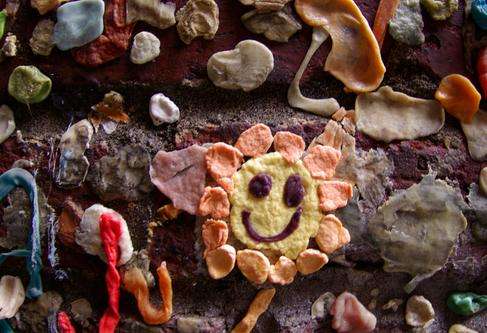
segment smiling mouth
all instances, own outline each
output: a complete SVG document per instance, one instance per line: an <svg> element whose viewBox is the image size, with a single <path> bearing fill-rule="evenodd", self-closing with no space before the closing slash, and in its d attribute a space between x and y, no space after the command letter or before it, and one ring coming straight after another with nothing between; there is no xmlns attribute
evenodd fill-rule
<svg viewBox="0 0 487 333"><path fill-rule="evenodd" d="M299 227L300 218L303 210L302 207L298 207L290 219L289 223L286 226L281 232L273 236L261 236L253 227L250 221L251 212L245 210L241 212L242 217L242 221L246 230L248 234L254 241L259 242L267 242L267 243L279 241L285 239Z"/></svg>

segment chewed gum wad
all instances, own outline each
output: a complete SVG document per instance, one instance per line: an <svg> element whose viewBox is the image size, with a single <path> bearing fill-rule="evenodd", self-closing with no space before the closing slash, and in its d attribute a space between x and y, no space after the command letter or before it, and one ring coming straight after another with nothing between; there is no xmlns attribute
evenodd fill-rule
<svg viewBox="0 0 487 333"><path fill-rule="evenodd" d="M132 256L133 252L133 248L131 238L125 220L116 212L99 204L96 204L85 210L79 227L76 233L76 243L82 247L88 254L97 255L104 261L106 261L106 255L102 245L102 241L100 235L100 218L103 213L112 213L119 217L121 222L122 233L119 242L120 255L119 258L118 265L122 265L128 262Z"/></svg>
<svg viewBox="0 0 487 333"><path fill-rule="evenodd" d="M57 22L54 28L53 40L59 49L65 51L77 47L83 46L96 39L102 34L104 27L103 17L105 9L104 1L100 0L80 0L65 4L59 7L57 11Z"/></svg>

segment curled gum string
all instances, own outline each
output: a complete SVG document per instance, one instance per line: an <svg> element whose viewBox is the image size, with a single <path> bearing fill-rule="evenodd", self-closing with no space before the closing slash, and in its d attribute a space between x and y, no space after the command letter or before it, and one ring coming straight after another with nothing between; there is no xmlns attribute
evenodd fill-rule
<svg viewBox="0 0 487 333"><path fill-rule="evenodd" d="M3 200L11 191L17 187L22 187L27 193L29 197L31 205L31 226L29 238L25 249L19 249L0 254L0 265L9 257L22 257L26 258L26 267L30 277L26 292L26 297L31 299L39 297L42 293L42 283L40 273L42 264L39 225L40 227L40 215L38 203L38 196L36 183L34 177L26 170L19 168L13 168L0 175L0 200ZM13 332L7 321L8 320L0 320L0 331L6 333Z"/></svg>
<svg viewBox="0 0 487 333"><path fill-rule="evenodd" d="M154 325L162 324L168 321L172 314L172 299L173 295L172 288L172 283L165 262L162 262L160 266L157 270L160 294L163 301L163 306L159 309L155 308L150 302L149 295L149 289L146 281L141 271L138 267L133 267L124 274L123 279L124 285L127 290L134 295L137 301L137 306L144 320L147 324Z"/></svg>
<svg viewBox="0 0 487 333"><path fill-rule="evenodd" d="M27 193L29 197L31 205L31 227L28 242L25 249L20 249L0 254L0 265L10 256L26 258L26 267L30 277L26 292L26 297L30 299L39 297L42 293L42 283L40 274L42 263L41 255L40 232L39 228L40 224L40 215L38 201L38 196L36 183L34 177L26 170L19 168L12 168L0 176L0 200L6 197L11 191L17 187L22 187Z"/></svg>
<svg viewBox="0 0 487 333"><path fill-rule="evenodd" d="M120 285L120 276L116 268L116 266L120 254L119 245L119 240L122 233L121 222L114 213L105 213L100 216L100 235L107 260L107 269L105 277L105 280L109 297L108 303L108 307L105 312L100 321L99 328L99 333L105 333L114 332L120 318L119 311Z"/></svg>

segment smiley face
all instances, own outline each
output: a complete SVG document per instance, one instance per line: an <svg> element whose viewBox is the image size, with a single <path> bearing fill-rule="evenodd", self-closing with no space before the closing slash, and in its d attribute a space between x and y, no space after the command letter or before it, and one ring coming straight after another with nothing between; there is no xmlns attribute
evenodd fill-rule
<svg viewBox="0 0 487 333"><path fill-rule="evenodd" d="M233 177L235 189L230 198L232 204L231 217L231 224L232 230L237 239L248 247L253 249L274 251L293 259L306 249L310 238L316 236L321 216L317 191L317 184L301 161L291 164L285 161L281 154L274 152L249 160L242 167Z"/></svg>

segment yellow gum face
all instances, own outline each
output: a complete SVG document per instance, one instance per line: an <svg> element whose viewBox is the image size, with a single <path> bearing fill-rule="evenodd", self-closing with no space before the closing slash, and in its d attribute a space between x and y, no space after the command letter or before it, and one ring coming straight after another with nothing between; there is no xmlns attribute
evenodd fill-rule
<svg viewBox="0 0 487 333"><path fill-rule="evenodd" d="M237 239L252 249L277 251L291 259L296 259L300 252L304 251L308 247L309 238L316 235L321 217L319 209L319 200L317 194L317 183L312 178L310 174L301 161L293 164L288 164L279 153L275 152L247 161L233 177L235 188L230 199L232 205L231 216L231 224L232 230ZM242 211L250 212L250 223L260 236L266 237L277 235L283 231L289 223L292 216L296 211L298 207L288 207L284 200L284 187L288 177L295 174L299 174L305 191L304 199L300 205L303 209L298 228L287 237L282 240L274 242L255 242L248 234L242 221ZM260 173L265 173L272 178L272 188L270 194L263 198L256 198L248 190L248 185L252 178Z"/></svg>

